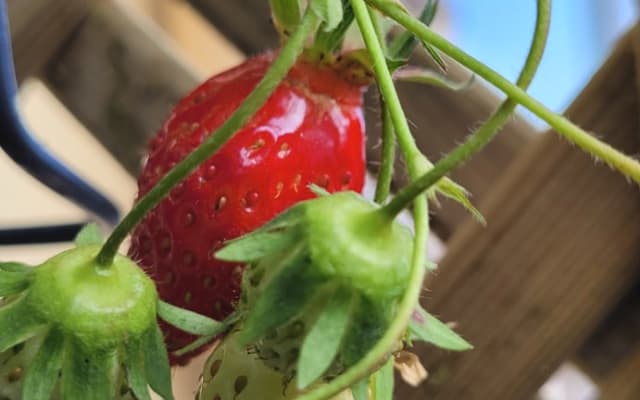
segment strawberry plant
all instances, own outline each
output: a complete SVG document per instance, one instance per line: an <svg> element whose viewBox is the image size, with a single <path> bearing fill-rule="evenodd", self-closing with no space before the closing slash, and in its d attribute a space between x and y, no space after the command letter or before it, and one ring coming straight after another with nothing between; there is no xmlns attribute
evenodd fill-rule
<svg viewBox="0 0 640 400"><path fill-rule="evenodd" d="M428 28L437 4L431 0L417 19L394 0L271 0L275 25L283 37L281 49L257 57L204 83L180 102L151 145L148 161L139 181L140 198L103 244L91 225L80 233L75 247L33 268L15 263L0 263L0 375L10 384L0 387L0 396L10 399L75 399L148 398L148 386L165 399L171 398L168 348L178 363L225 333L229 333L212 354L202 375L198 398L229 399L392 399L394 365L415 339L457 352L472 346L417 304L427 266L424 255L429 226L427 198L441 194L455 199L479 217L467 199L464 189L445 176L488 144L519 104L535 113L569 141L640 183L640 163L594 138L526 94L545 46L549 17L549 0L539 0L535 35L523 71L514 85ZM404 67L419 43L444 68L442 52L506 94L508 98L468 139L434 164L418 151L394 87L394 77L456 87L434 71ZM360 196L364 173L361 95L364 87L375 83L380 91L383 134L383 160L374 202ZM396 144L412 181L390 198L389 187ZM341 51L349 27L357 26L365 49ZM393 21L406 30L388 43L381 19ZM414 232L399 224L397 215L412 204ZM117 253L122 242L133 231L130 258ZM157 320L163 321L164 338Z"/></svg>

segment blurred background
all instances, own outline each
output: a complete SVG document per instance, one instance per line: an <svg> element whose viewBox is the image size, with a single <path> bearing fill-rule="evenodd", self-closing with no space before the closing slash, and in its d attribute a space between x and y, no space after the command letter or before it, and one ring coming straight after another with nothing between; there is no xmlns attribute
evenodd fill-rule
<svg viewBox="0 0 640 400"><path fill-rule="evenodd" d="M10 11L20 89L21 112L38 139L62 160L112 199L124 213L137 192L133 175L142 158L143 147L177 99L198 81L232 66L260 49L277 45L277 38L269 27L266 2L201 0L139 0L83 1L7 0ZM538 74L529 92L555 111L562 112L569 106L612 52L615 44L634 24L638 15L638 4L631 0L562 0L554 2L548 47ZM525 58L535 19L535 1L486 0L482 1L441 0L434 28L464 49L513 81ZM4 185L0 202L0 229L89 219L86 212L51 192L13 164L5 154L0 151L0 177ZM600 398L598 385L572 362L544 367L557 370L536 394L541 400L586 400ZM412 101L407 109L450 101L469 115L458 121L456 137L461 138L497 104L500 94L478 82L479 88L464 99L428 89L431 97ZM38 263L66 244L0 246L0 259ZM507 139L494 147L501 155L475 169L499 175L511 159L503 154L502 147L512 149L524 143L523 139ZM434 238L430 256L438 261L443 257L454 230L436 217L436 232L442 240ZM507 131L527 132L522 137L544 130L544 124L525 113L513 121ZM182 383L178 399L188 398L197 379L200 360L186 370L175 372ZM443 214L458 224L465 215L444 206ZM487 189L472 190L487 181L474 177L467 186L474 193ZM449 137L433 158L455 143L457 139ZM423 1L406 1L411 10L419 10ZM454 68L451 74L465 75Z"/></svg>

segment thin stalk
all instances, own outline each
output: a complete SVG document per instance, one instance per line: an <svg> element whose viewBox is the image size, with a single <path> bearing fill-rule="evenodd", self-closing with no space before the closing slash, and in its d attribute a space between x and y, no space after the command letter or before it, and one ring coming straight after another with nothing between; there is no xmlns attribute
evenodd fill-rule
<svg viewBox="0 0 640 400"><path fill-rule="evenodd" d="M383 99L381 97L380 102L382 113L382 148L381 167L378 174L374 200L377 204L382 204L389 196L392 178L393 176L396 145L393 126L391 120L390 114Z"/></svg>
<svg viewBox="0 0 640 400"><path fill-rule="evenodd" d="M469 55L453 44L410 15L395 2L387 0L366 0L371 5L416 35L422 40L432 45L472 71L502 91L510 98L526 108L545 121L558 133L585 151L606 163L634 181L640 184L640 162L620 152L611 146L590 135L564 117L555 113L530 96L524 91L478 60Z"/></svg>
<svg viewBox="0 0 640 400"><path fill-rule="evenodd" d="M494 114L473 134L436 164L433 168L399 192L394 198L381 210L391 216L395 216L410 204L413 198L426 190L436 183L449 172L459 166L487 145L499 132L515 109L518 103L510 99L508 99L502 103ZM526 61L517 81L517 85L524 90L529 86L536 72L543 54L548 34L550 15L550 0L537 0L537 15L534 36Z"/></svg>
<svg viewBox="0 0 640 400"><path fill-rule="evenodd" d="M415 232L409 283L396 313L396 317L385 334L368 354L356 364L326 385L322 385L298 398L298 400L321 400L331 397L365 377L379 366L381 361L388 357L392 348L404 336L407 326L420 295L423 281L426 273L425 262L427 237L429 232L427 199L425 195L419 195L414 202L414 216ZM364 0L350 0L362 35L373 62L374 70L381 94L386 102L400 145L406 159L410 176L414 178L419 174L421 162L420 153L411 135L408 124L401 106L389 71L385 59L383 50L377 36Z"/></svg>
<svg viewBox="0 0 640 400"><path fill-rule="evenodd" d="M132 229L143 219L147 212L157 205L170 191L174 187L217 151L245 124L266 101L286 75L301 53L306 39L316 28L318 24L318 20L314 12L308 11L295 31L285 43L276 59L256 87L238 108L216 132L211 135L194 151L165 175L131 210L114 230L103 246L97 257L98 264L106 268L110 266L121 243Z"/></svg>

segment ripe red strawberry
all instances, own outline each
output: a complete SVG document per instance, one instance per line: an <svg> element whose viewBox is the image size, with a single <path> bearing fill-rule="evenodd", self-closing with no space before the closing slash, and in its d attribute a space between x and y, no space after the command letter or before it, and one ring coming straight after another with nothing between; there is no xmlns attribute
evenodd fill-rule
<svg viewBox="0 0 640 400"><path fill-rule="evenodd" d="M220 320L224 318L233 310L239 295L242 269L239 265L216 260L213 255L223 242L254 230L294 203L314 197L307 185L314 183L331 192L346 190L360 191L363 185L365 169L362 106L363 86L349 81L331 67L299 61L267 102L241 131L216 154L176 188L145 219L134 231L129 254L143 266L156 282L160 297L171 303ZM222 124L256 85L271 63L273 54L254 57L237 67L211 78L181 100L150 145L149 157L139 179L139 197L145 194L172 167L200 144L203 139ZM169 352L189 344L194 337L165 325L165 333ZM189 356L171 362L187 362Z"/></svg>

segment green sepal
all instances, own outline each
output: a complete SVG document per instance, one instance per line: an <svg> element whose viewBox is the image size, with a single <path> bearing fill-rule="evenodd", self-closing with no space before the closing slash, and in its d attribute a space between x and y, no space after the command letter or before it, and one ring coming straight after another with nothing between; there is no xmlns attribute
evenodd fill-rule
<svg viewBox="0 0 640 400"><path fill-rule="evenodd" d="M223 332L229 326L224 322L220 322L189 310L183 309L158 299L157 312L159 317L166 322L175 327L188 333L195 335L216 335Z"/></svg>
<svg viewBox="0 0 640 400"><path fill-rule="evenodd" d="M142 342L144 357L144 367L146 379L149 385L153 390L157 394L165 400L173 400L170 365L167 352L161 331L158 325L155 325L143 335Z"/></svg>
<svg viewBox="0 0 640 400"><path fill-rule="evenodd" d="M377 304L365 297L361 296L358 300L351 317L349 329L343 343L341 350L342 361L347 365L353 365L366 355L375 345L385 333L392 317L389 310L384 309L385 305Z"/></svg>
<svg viewBox="0 0 640 400"><path fill-rule="evenodd" d="M294 244L299 238L299 234L294 230L287 229L273 232L265 231L267 232L259 231L248 235L240 239L229 242L225 247L216 253L216 258L224 261L241 262L250 262L258 260L270 254L285 250Z"/></svg>
<svg viewBox="0 0 640 400"><path fill-rule="evenodd" d="M308 256L303 245L299 245L286 255L275 268L279 268L274 277L268 282L263 290L258 296L256 301L249 311L238 339L241 345L246 345L259 339L265 335L271 330L285 323L301 311L313 295L308 289L317 284L318 278L303 268Z"/></svg>
<svg viewBox="0 0 640 400"><path fill-rule="evenodd" d="M172 352L173 355L180 357L191 352L195 351L201 347L206 345L218 336L217 334L214 335L201 336L187 345L179 349Z"/></svg>
<svg viewBox="0 0 640 400"><path fill-rule="evenodd" d="M331 31L338 27L344 16L343 12L342 1L340 0L311 0L309 5L311 9L323 23L321 28L326 32Z"/></svg>
<svg viewBox="0 0 640 400"><path fill-rule="evenodd" d="M0 298L22 292L29 286L33 273L32 268L24 266L23 264L13 263L8 263L4 264L0 264Z"/></svg>
<svg viewBox="0 0 640 400"><path fill-rule="evenodd" d="M103 242L103 238L102 233L97 223L89 223L82 228L77 234L74 240L75 246L96 245L101 245Z"/></svg>
<svg viewBox="0 0 640 400"><path fill-rule="evenodd" d="M475 75L471 75L467 80L460 82L454 81L441 74L425 68L417 67L406 67L395 71L393 76L395 80L425 84L442 88L454 91L460 91L468 89L473 83L475 79Z"/></svg>
<svg viewBox="0 0 640 400"><path fill-rule="evenodd" d="M37 318L27 302L25 297L23 296L0 308L0 354L15 345L21 343L30 338L42 332L48 326Z"/></svg>
<svg viewBox="0 0 640 400"><path fill-rule="evenodd" d="M132 339L125 343L125 365L127 380L129 386L137 400L151 400L149 393L145 370L144 354L142 345L139 340Z"/></svg>
<svg viewBox="0 0 640 400"><path fill-rule="evenodd" d="M63 364L65 352L65 338L63 332L53 327L47 334L38 351L26 370L22 390L22 400L37 400L50 398L53 391L58 381L59 373Z"/></svg>
<svg viewBox="0 0 640 400"><path fill-rule="evenodd" d="M299 389L304 389L319 378L331 365L341 347L342 341L348 326L355 298L354 294L342 286L329 293L329 298L305 337L300 352L298 360L297 385Z"/></svg>
<svg viewBox="0 0 640 400"><path fill-rule="evenodd" d="M486 221L478 209L473 205L469 199L469 192L462 186L447 177L443 177L436 183L435 187L428 190L427 193L430 198L434 199L436 192L457 202L465 208L477 221L483 225L486 225ZM426 158L424 155L420 154L416 162L420 164L418 170L418 174L421 175L428 172L434 166Z"/></svg>
<svg viewBox="0 0 640 400"><path fill-rule="evenodd" d="M313 193L318 197L323 197L332 195L327 190L315 184L309 184L308 186L309 190Z"/></svg>
<svg viewBox="0 0 640 400"><path fill-rule="evenodd" d="M393 58L408 60L409 57L419 42L416 37L411 32L405 31L400 34L392 41L388 47L389 55ZM436 14L438 5L438 0L427 0L427 1L420 14L419 19L421 22L428 26L431 24Z"/></svg>
<svg viewBox="0 0 640 400"><path fill-rule="evenodd" d="M394 378L394 373L393 358L390 358L384 365L381 369L376 372L372 377L375 383L374 398L371 400L393 400Z"/></svg>
<svg viewBox="0 0 640 400"><path fill-rule="evenodd" d="M30 271L34 268L33 267L27 264L22 263L18 262L0 262L0 272L4 271L7 272L26 272Z"/></svg>
<svg viewBox="0 0 640 400"><path fill-rule="evenodd" d="M84 346L74 341L70 340L67 344L64 360L61 386L63 399L68 400L112 400L115 396L116 389L115 384L119 368L117 348L100 351L87 351Z"/></svg>
<svg viewBox="0 0 640 400"><path fill-rule="evenodd" d="M447 71L447 67L446 63L442 57L439 53L434 47L427 43L423 41L421 43L427 52L442 71L445 72Z"/></svg>
<svg viewBox="0 0 640 400"><path fill-rule="evenodd" d="M334 29L328 32L321 30L316 34L314 48L315 49L321 52L333 52L339 50L342 46L346 35L355 18L351 4L349 0L342 0L343 12L343 17L339 25Z"/></svg>
<svg viewBox="0 0 640 400"><path fill-rule="evenodd" d="M290 35L299 23L301 18L300 5L299 0L269 0L269 2L275 25L279 32L284 35Z"/></svg>
<svg viewBox="0 0 640 400"><path fill-rule="evenodd" d="M455 332L446 324L440 321L426 311L420 305L415 309L415 314L409 324L409 331L413 340L419 340L430 343L440 348L455 351L464 351L472 349L474 347Z"/></svg>
<svg viewBox="0 0 640 400"><path fill-rule="evenodd" d="M370 377L361 380L355 383L351 388L352 393L354 400L369 400L369 383Z"/></svg>

